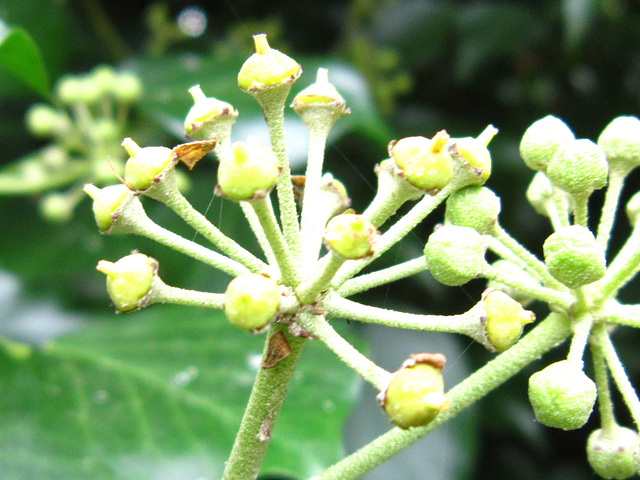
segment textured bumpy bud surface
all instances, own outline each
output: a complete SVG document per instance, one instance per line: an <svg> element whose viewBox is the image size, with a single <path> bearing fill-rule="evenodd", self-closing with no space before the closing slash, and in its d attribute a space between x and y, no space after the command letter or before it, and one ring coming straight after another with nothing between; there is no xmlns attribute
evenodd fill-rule
<svg viewBox="0 0 640 480"><path fill-rule="evenodd" d="M591 231L584 227L577 225L562 228L548 237L543 246L545 261L550 273L559 281L570 288L575 288L595 282L604 276L606 272L606 261L603 251L598 245Z"/></svg>
<svg viewBox="0 0 640 480"><path fill-rule="evenodd" d="M516 301L500 290L492 290L487 292L483 295L483 299L486 315L484 322L485 331L490 344L494 347L495 351L502 352L509 348L518 341L522 334L524 325L531 323L535 320L535 313L524 309L521 304Z"/></svg>
<svg viewBox="0 0 640 480"><path fill-rule="evenodd" d="M126 149L130 156L125 165L125 169L124 178L127 185L137 191L144 191L162 179L164 174L178 161L171 149L164 147L150 147L140 148L131 138L127 138L122 142L122 146Z"/></svg>
<svg viewBox="0 0 640 480"><path fill-rule="evenodd" d="M194 103L187 115L184 124L186 134L191 137L196 136L199 138L211 138L216 132L215 124L223 122L233 123L238 114L232 105L212 97L206 97L198 84L188 90L192 96Z"/></svg>
<svg viewBox="0 0 640 480"><path fill-rule="evenodd" d="M484 256L487 248L487 244L480 234L472 228L450 225L446 225L434 231L430 236L424 250L428 267L431 273L439 282L449 286L457 286L462 285L479 276L487 265Z"/></svg>
<svg viewBox="0 0 640 480"><path fill-rule="evenodd" d="M458 190L448 197L446 204L445 218L447 222L454 225L470 227L482 234L489 233L493 228L496 225L501 208L501 202L499 197L491 190L485 187L473 185Z"/></svg>
<svg viewBox="0 0 640 480"><path fill-rule="evenodd" d="M117 218L120 212L123 207L131 197L132 193L127 186L121 184L106 187L102 189L89 184L84 187L85 192L93 199L93 213L100 231L105 232L109 230Z"/></svg>
<svg viewBox="0 0 640 480"><path fill-rule="evenodd" d="M103 260L98 263L97 270L107 275L107 289L114 304L119 312L128 312L144 307L147 302L158 267L156 260L141 253L135 253L124 257L114 263Z"/></svg>
<svg viewBox="0 0 640 480"><path fill-rule="evenodd" d="M390 144L389 152L390 156L402 171L402 175L413 185L424 190L438 190L443 188L452 180L454 172L453 160L446 149L446 144L450 137L445 131L440 131L431 139L419 136L407 137Z"/></svg>
<svg viewBox="0 0 640 480"><path fill-rule="evenodd" d="M329 221L325 230L324 239L326 244L336 253L346 259L360 259L372 255L375 248L375 242L379 234L375 227L361 215L352 213L345 213L334 217Z"/></svg>
<svg viewBox="0 0 640 480"><path fill-rule="evenodd" d="M443 354L416 354L404 363L401 369L396 372L386 390L378 396L378 400L392 422L399 427L405 429L426 425L432 421L442 411L449 407L449 403L444 394L444 384L441 371L444 366L445 358Z"/></svg>
<svg viewBox="0 0 640 480"><path fill-rule="evenodd" d="M598 144L604 151L610 163L616 163L623 164L630 169L637 167L640 163L640 121L637 117L627 116L622 116L614 119L603 131L598 139Z"/></svg>
<svg viewBox="0 0 640 480"><path fill-rule="evenodd" d="M302 73L301 66L294 60L281 52L270 47L264 34L254 35L254 40L256 48L256 52L247 59L243 65L238 75L238 84L242 89L253 92L256 92L280 85L289 84L293 83Z"/></svg>
<svg viewBox="0 0 640 480"><path fill-rule="evenodd" d="M279 287L276 282L267 276L256 274L239 275L230 282L225 293L224 312L231 323L242 329L252 331L258 331L264 328L270 320L274 318L280 308L281 296Z"/></svg>
<svg viewBox="0 0 640 480"><path fill-rule="evenodd" d="M520 154L527 166L534 170L545 171L551 159L560 145L575 139L574 134L564 121L554 116L549 115L533 123L525 132L520 144Z"/></svg>
<svg viewBox="0 0 640 480"><path fill-rule="evenodd" d="M555 363L532 375L529 380L528 396L537 420L546 426L568 430L578 429L587 422L593 409L597 394L596 385L581 369L578 365L565 360Z"/></svg>
<svg viewBox="0 0 640 480"><path fill-rule="evenodd" d="M218 170L218 185L217 190L219 194L235 200L247 200L266 196L275 185L280 171L278 160L270 148L259 144L255 139L249 139L246 143L241 141L234 143L233 148L234 153L233 157L224 159L220 162Z"/></svg>
<svg viewBox="0 0 640 480"><path fill-rule="evenodd" d="M634 451L638 444L638 435L635 431L628 428L618 426L614 426L610 432L606 432L601 429L596 430L590 434L587 444L587 457L590 465L596 473L605 479L610 479L623 480L634 476L636 472L634 461Z"/></svg>
<svg viewBox="0 0 640 480"><path fill-rule="evenodd" d="M489 125L477 138L469 137L456 139L452 146L451 151L454 153L476 172L480 184L484 184L490 176L492 167L492 161L490 152L487 147L492 139L499 131L493 125Z"/></svg>
<svg viewBox="0 0 640 480"><path fill-rule="evenodd" d="M587 139L580 139L566 142L560 145L551 159L547 168L547 174L552 183L559 188L576 197L587 197L595 190L600 189L607 185L608 165L605 153L598 145Z"/></svg>

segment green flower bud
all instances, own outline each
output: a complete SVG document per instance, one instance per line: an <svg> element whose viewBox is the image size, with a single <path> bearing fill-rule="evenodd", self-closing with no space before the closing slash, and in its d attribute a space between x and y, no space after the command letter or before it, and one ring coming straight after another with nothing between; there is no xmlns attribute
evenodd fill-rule
<svg viewBox="0 0 640 480"><path fill-rule="evenodd" d="M302 72L301 66L294 60L281 52L270 47L265 34L254 35L254 40L256 49L256 53L247 59L243 65L238 75L238 84L241 89L252 92L258 92L277 86L291 84L297 80Z"/></svg>
<svg viewBox="0 0 640 480"><path fill-rule="evenodd" d="M529 380L528 396L537 420L546 426L568 430L578 429L587 422L593 409L597 394L596 384L586 376L579 366L566 360L555 363L532 375Z"/></svg>
<svg viewBox="0 0 640 480"><path fill-rule="evenodd" d="M452 180L454 173L454 166L453 161L446 148L447 143L450 137L445 130L439 132L431 139L419 136L404 138L398 141L391 142L389 146L389 155L402 171L402 175L413 185L418 188L429 191L442 189Z"/></svg>
<svg viewBox="0 0 640 480"><path fill-rule="evenodd" d="M125 138L121 145L126 149L130 156L125 165L124 179L127 185L138 192L146 190L156 183L160 182L168 170L170 170L177 162L176 156L171 149L164 147L150 147L140 148L131 138Z"/></svg>
<svg viewBox="0 0 640 480"><path fill-rule="evenodd" d="M452 225L446 225L435 230L430 236L424 250L428 268L436 280L445 285L452 286L462 285L480 276L487 265L484 257L487 248L487 244L480 234L472 228Z"/></svg>
<svg viewBox="0 0 640 480"><path fill-rule="evenodd" d="M83 82L78 76L68 75L59 80L56 85L56 97L64 104L69 105L82 102L84 97L83 90L87 88L86 82Z"/></svg>
<svg viewBox="0 0 640 480"><path fill-rule="evenodd" d="M116 73L112 66L106 65L100 65L93 69L87 79L91 81L95 90L100 97L106 97L111 95L115 83Z"/></svg>
<svg viewBox="0 0 640 480"><path fill-rule="evenodd" d="M75 195L64 194L56 192L52 192L45 195L41 198L39 206L40 211L44 218L52 222L59 223L63 223L69 221L73 213L73 208L75 207L76 203Z"/></svg>
<svg viewBox="0 0 640 480"><path fill-rule="evenodd" d="M346 101L339 93L333 84L328 81L328 70L323 68L318 68L316 82L304 89L296 95L293 101L292 106L300 116L304 110L319 108L331 110L340 116L350 112L346 107Z"/></svg>
<svg viewBox="0 0 640 480"><path fill-rule="evenodd" d="M548 237L543 246L545 262L551 275L565 285L571 288L577 288L595 282L604 276L606 272L606 261L604 253L597 243L591 231L585 227L578 225L574 225L562 228Z"/></svg>
<svg viewBox="0 0 640 480"><path fill-rule="evenodd" d="M600 429L593 431L588 438L587 447L587 458L590 465L596 473L605 479L612 479L621 480L629 478L635 475L636 471L634 460L634 452L638 443L638 434L633 430L615 425L610 432Z"/></svg>
<svg viewBox="0 0 640 480"><path fill-rule="evenodd" d="M638 215L640 212L640 192L637 192L631 197L626 206L626 214L628 218L631 225L635 227L637 221Z"/></svg>
<svg viewBox="0 0 640 480"><path fill-rule="evenodd" d="M247 200L266 197L275 185L280 172L278 159L269 147L258 144L256 139L251 138L246 142L235 142L233 146L234 156L230 158L221 160L218 170L218 184L216 188L217 194L236 200Z"/></svg>
<svg viewBox="0 0 640 480"><path fill-rule="evenodd" d="M218 130L222 127L228 129L230 125L234 123L238 113L231 104L224 102L212 97L206 97L198 84L188 90L194 100L194 104L191 108L186 117L184 125L186 133L189 137L210 138L219 135Z"/></svg>
<svg viewBox="0 0 640 480"><path fill-rule="evenodd" d="M468 137L456 139L450 148L450 151L467 164L478 174L480 184L484 184L491 174L492 162L490 153L487 147L491 140L499 132L493 125L489 125L477 138Z"/></svg>
<svg viewBox="0 0 640 480"><path fill-rule="evenodd" d="M483 320L484 330L490 345L494 348L496 352L502 352L508 349L519 340L522 334L524 325L531 323L535 320L535 314L531 311L523 309L522 305L500 290L486 290L482 298L486 315Z"/></svg>
<svg viewBox="0 0 640 480"><path fill-rule="evenodd" d="M553 184L557 187L576 197L582 198L587 197L595 190L601 189L607 184L608 170L608 165L605 153L599 146L587 139L580 139L566 142L559 146L548 165L546 173Z"/></svg>
<svg viewBox="0 0 640 480"><path fill-rule="evenodd" d="M640 121L637 117L627 116L621 116L616 118L603 130L598 139L598 144L605 153L608 160L611 164L617 164L624 165L627 169L632 169L640 165Z"/></svg>
<svg viewBox="0 0 640 480"><path fill-rule="evenodd" d="M555 201L553 194L553 187L549 179L545 173L540 171L535 174L526 192L527 199L538 214L548 216L548 206ZM565 193L563 197L565 203L567 202L566 208L568 208L568 198Z"/></svg>
<svg viewBox="0 0 640 480"><path fill-rule="evenodd" d="M32 134L42 137L51 137L62 133L69 130L71 126L71 122L65 113L45 104L36 104L29 108L26 118L27 127Z"/></svg>
<svg viewBox="0 0 640 480"><path fill-rule="evenodd" d="M140 309L147 305L152 287L158 268L157 260L140 253L135 253L124 257L114 263L104 260L100 261L97 266L97 270L107 275L107 290L118 312L122 313Z"/></svg>
<svg viewBox="0 0 640 480"><path fill-rule="evenodd" d="M93 200L93 212L99 229L104 233L108 233L124 207L132 197L133 194L126 185L120 184L106 187L101 189L91 184L86 184L84 190Z"/></svg>
<svg viewBox="0 0 640 480"><path fill-rule="evenodd" d="M378 395L378 400L388 416L392 423L403 429L427 425L436 418L439 413L449 407L450 403L444 394L444 385L442 373L445 361L444 354L413 354L394 375L387 388Z"/></svg>
<svg viewBox="0 0 640 480"><path fill-rule="evenodd" d="M239 275L230 282L225 293L224 312L231 323L242 329L257 332L264 328L276 315L280 307L281 298L280 289L277 283L266 275L255 274Z"/></svg>
<svg viewBox="0 0 640 480"><path fill-rule="evenodd" d="M379 234L375 227L361 215L352 213L343 213L332 218L328 223L325 231L324 238L325 242L329 248L342 257L346 259L359 259L373 255L375 248L375 243Z"/></svg>
<svg viewBox="0 0 640 480"><path fill-rule="evenodd" d="M536 121L525 131L520 144L520 154L527 166L533 170L546 171L548 165L551 159L560 145L575 139L574 135L565 122L554 116L550 115Z"/></svg>
<svg viewBox="0 0 640 480"><path fill-rule="evenodd" d="M499 197L490 189L482 186L473 185L457 190L448 197L446 203L445 218L447 222L454 225L470 227L482 234L487 234L491 232L498 222L498 218L501 208L501 202Z"/></svg>
<svg viewBox="0 0 640 480"><path fill-rule="evenodd" d="M143 87L140 78L135 74L131 72L123 72L116 75L112 88L112 92L116 100L126 104L135 102L141 99L143 94Z"/></svg>

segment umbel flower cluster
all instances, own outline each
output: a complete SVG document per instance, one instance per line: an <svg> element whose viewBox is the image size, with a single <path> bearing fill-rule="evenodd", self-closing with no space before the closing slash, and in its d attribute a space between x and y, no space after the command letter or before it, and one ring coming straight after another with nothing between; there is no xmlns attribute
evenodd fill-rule
<svg viewBox="0 0 640 480"><path fill-rule="evenodd" d="M581 428L588 420L597 401L601 426L589 438L586 455L594 470L604 478L624 479L636 473L640 404L609 336L618 325L640 327L640 305L622 305L615 297L640 268L640 228L636 228L640 198L637 194L627 205L627 215L634 228L625 245L612 257L607 250L624 180L640 162L640 119L620 116L604 129L597 142L575 138L568 125L551 115L536 122L524 133L520 152L526 164L537 172L526 195L535 209L550 220L554 233L544 242L544 260L534 256L499 226L500 200L485 184L491 174L491 156L487 146L498 130L490 125L476 137L454 137L443 129L429 138L417 136L390 142L388 158L377 165L378 189L369 206L361 214L349 209L350 200L343 184L322 170L326 139L334 124L350 111L322 68L318 71L316 82L296 95L291 106L309 128L309 152L304 183L291 175L285 143L284 110L292 85L303 72L296 61L269 46L264 35L255 35L256 52L243 65L238 76L238 86L259 101L271 134L271 146L262 145L252 138L232 143L230 134L238 113L231 104L206 96L197 85L190 90L195 103L185 118L185 133L192 141L173 148L139 146L129 137L122 143L129 155L121 184L102 188L86 185L101 233L144 235L232 276L225 292L199 292L166 285L159 277L157 260L137 252L113 262L101 261L97 269L106 274L108 291L118 312L132 312L155 303L175 303L223 310L231 324L253 333L266 332L264 356L242 424L224 474L225 479L256 478L269 442L270 434L305 342L319 340L378 390L381 407L396 427L315 478L356 478L465 409L563 341L571 339L566 359L548 366L530 377L528 396L537 419L545 425L566 430ZM495 358L456 386L446 391L442 373L446 358L441 353L412 353L396 372L387 372L358 351L331 326L333 317L408 329L457 333L468 336L496 354ZM469 311L451 316L412 314L368 306L348 299L355 294L427 270L444 285L459 286L479 277L488 280L488 289ZM176 185L176 167L181 161L191 170L209 150L219 159L216 194L239 204L262 249L262 256L255 255L227 236L192 207ZM443 223L428 237L423 255L391 267L359 273L403 238L443 201L446 205ZM211 243L210 248L181 237L156 224L146 215L142 201L148 198L164 203ZM614 418L610 378L621 393L635 424L634 428L621 427ZM589 230L588 203L592 192L608 187L596 232ZM536 316L521 305L532 301L546 302L552 312L521 338L525 326L534 322ZM398 221L389 221L403 204L412 206ZM583 371L587 354L593 366L593 380ZM488 249L499 259L490 264L485 258ZM304 184L303 195L294 195L294 185ZM277 200L279 219L271 202Z"/></svg>

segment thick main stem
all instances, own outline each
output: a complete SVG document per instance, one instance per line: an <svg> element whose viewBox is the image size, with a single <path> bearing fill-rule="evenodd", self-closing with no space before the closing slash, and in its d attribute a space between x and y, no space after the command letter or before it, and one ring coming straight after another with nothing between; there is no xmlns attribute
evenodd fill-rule
<svg viewBox="0 0 640 480"><path fill-rule="evenodd" d="M437 416L433 422L426 426L407 430L395 428L375 440L311 480L354 480L386 461L403 449L409 446L456 415L476 402L515 375L532 362L564 340L571 334L568 319L558 314L552 314L511 348L494 359L448 392L447 396L451 403L451 407Z"/></svg>
<svg viewBox="0 0 640 480"><path fill-rule="evenodd" d="M229 459L221 480L256 480L265 457L273 429L280 412L306 340L299 337L293 337L284 332L278 327L272 326L265 344L262 360L267 363L275 352L271 340L276 335L283 335L291 348L291 353L272 368L261 367L258 372L246 410Z"/></svg>

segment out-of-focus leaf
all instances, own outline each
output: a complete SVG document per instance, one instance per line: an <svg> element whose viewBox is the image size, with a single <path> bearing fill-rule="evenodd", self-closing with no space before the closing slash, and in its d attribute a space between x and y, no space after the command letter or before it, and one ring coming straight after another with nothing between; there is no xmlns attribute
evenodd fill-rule
<svg viewBox="0 0 640 480"><path fill-rule="evenodd" d="M88 478L104 480L192 480L219 478L231 447L260 361L263 336L253 336L233 328L220 312L182 307L157 306L118 320L114 316L94 318L91 326L33 351L29 358L17 358L4 351L0 354L0 466L3 480L84 480ZM356 377L319 343L312 342L305 351L287 400L291 406L284 409L276 427L263 471L306 477L317 473L342 456L341 426L354 401L357 384Z"/></svg>
<svg viewBox="0 0 640 480"><path fill-rule="evenodd" d="M14 27L10 27L0 20L0 65L31 88L38 92L42 96L47 97L51 96L48 74L41 54L38 47L29 34L20 28Z"/></svg>

